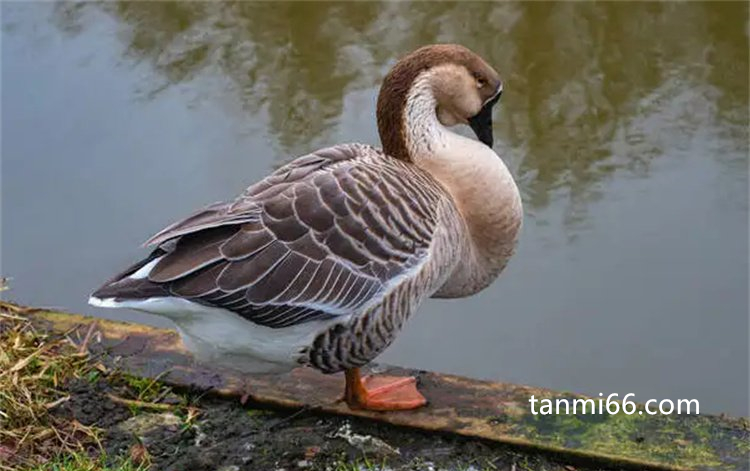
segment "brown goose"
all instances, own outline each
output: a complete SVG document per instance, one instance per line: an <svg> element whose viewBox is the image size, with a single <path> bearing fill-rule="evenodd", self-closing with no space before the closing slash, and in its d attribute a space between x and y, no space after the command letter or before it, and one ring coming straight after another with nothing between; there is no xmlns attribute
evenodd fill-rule
<svg viewBox="0 0 750 471"><path fill-rule="evenodd" d="M302 156L252 186L232 202L214 204L156 234L147 244L156 247L148 257L123 272L94 292L89 302L98 307L140 309L174 320L185 343L199 360L213 362L249 373L281 372L305 364L326 373L346 371L346 400L351 407L384 410L410 409L426 404L412 378L360 377L359 368L372 360L392 342L406 320L426 297L465 297L482 290L496 278L514 252L522 220L521 198L513 178L493 148L491 109L501 96L502 84L497 73L476 54L459 45L434 45L421 48L401 59L385 78L377 101L377 120L383 151L361 144L338 145ZM455 124L469 124L480 141L467 138L447 129Z"/></svg>

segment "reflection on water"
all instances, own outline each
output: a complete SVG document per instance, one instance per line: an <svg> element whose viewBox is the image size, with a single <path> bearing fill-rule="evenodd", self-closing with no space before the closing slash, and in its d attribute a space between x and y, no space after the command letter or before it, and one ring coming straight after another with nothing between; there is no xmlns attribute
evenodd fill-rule
<svg viewBox="0 0 750 471"><path fill-rule="evenodd" d="M572 221L582 220L583 201L597 197L596 183L621 167L645 175L651 162L668 145L688 138L708 121L730 135L726 142L736 153L745 146L748 96L744 25L735 5L646 4L635 8L628 4L524 3L454 3L250 2L227 4L192 2L123 2L100 6L123 23L126 56L150 63L162 76L161 82L144 84L152 97L172 85L189 80L202 72L220 73L231 79L235 93L250 114L266 108L270 116L268 128L288 158L330 142L330 133L342 116L344 96L353 90L376 87L385 70L398 56L425 43L457 41L482 54L503 73L507 90L497 131L510 152L521 162L518 174L524 185L526 205L544 208L560 188L568 192ZM63 4L57 8L58 22L65 30L76 30L83 6ZM644 122L653 112L669 114L659 117L658 130ZM661 108L683 91L689 94L665 112ZM613 141L624 144L622 154L612 149ZM662 131L672 133L663 143Z"/></svg>
<svg viewBox="0 0 750 471"><path fill-rule="evenodd" d="M747 412L747 257L748 85L747 6L739 3L616 3L288 2L120 2L103 4L3 5L3 103L4 133L11 112L29 119L12 123L16 138L3 141L3 202L30 195L5 182L9 172L17 182L36 174L13 163L23 151L40 153L38 164L56 166L54 150L73 160L66 170L76 180L91 164L90 179L125 171L143 193L164 202L145 201L98 183L74 195L84 206L104 193L113 201L104 214L84 221L116 225L85 238L97 255L85 263L97 266L85 281L56 294L72 308L83 308L79 300L124 258L117 221L128 217L128 235L141 237L201 203L227 197L283 161L316 148L342 141L378 142L372 113L379 80L398 56L428 42L460 42L481 54L501 72L506 86L495 127L498 146L521 186L528 218L520 252L502 281L464 306L477 312L472 322L456 318L457 304L432 302L385 357L387 361L589 392L618 388L673 397L705 394L708 409ZM125 163L124 136L101 138L100 146L124 157L90 161L73 153L101 135L75 131L58 141L69 150L25 142L42 114L64 123L69 110L53 100L33 111L23 110L21 99L5 103L5 92L36 82L41 98L74 92L39 77L39 66L20 57L33 51L50 70L116 87L118 107L95 106L116 98L79 94L83 120L112 121L112 127L139 136L138 150L152 155ZM4 233L5 272L26 275L15 287L25 302L42 302L32 283L51 280L43 268L12 254L31 249L27 240ZM434 337L446 336L440 325L470 326L444 354L424 351ZM194 189L181 201L157 188L165 180ZM34 215L5 206L3 222L14 228ZM725 362L732 372L719 377L695 372L697 366ZM674 367L675 379L663 380L663 370L685 355L694 363ZM630 339L606 353L614 328ZM711 381L736 384L732 391L708 392ZM547 329L561 318L579 327L574 331ZM573 364L546 365L560 351ZM158 122L159 130L145 131L136 118ZM696 329L714 343L697 347ZM543 345L524 349L524 335ZM616 371L598 371L602 364L617 365ZM50 255L49 264L63 263L59 256ZM496 333L484 340L476 331ZM580 348L565 347L563 336ZM75 246L76 238L58 242Z"/></svg>

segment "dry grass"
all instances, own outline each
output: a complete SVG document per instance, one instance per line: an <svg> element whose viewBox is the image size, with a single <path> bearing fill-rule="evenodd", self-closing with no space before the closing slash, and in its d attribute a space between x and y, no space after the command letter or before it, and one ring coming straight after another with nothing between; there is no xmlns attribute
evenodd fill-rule
<svg viewBox="0 0 750 471"><path fill-rule="evenodd" d="M99 446L98 431L76 421L51 414L50 410L70 399L60 388L69 379L84 377L94 368L84 345L77 345L66 336L51 336L37 330L23 315L29 310L0 301L0 469L17 469L18 465L27 468L38 466L64 455L74 455L84 453L93 446Z"/></svg>

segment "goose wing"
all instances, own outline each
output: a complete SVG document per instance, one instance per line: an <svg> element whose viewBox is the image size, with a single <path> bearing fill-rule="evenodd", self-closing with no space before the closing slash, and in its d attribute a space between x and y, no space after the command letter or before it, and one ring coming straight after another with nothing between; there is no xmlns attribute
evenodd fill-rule
<svg viewBox="0 0 750 471"><path fill-rule="evenodd" d="M233 202L214 204L156 234L147 244L157 246L151 256L123 273L94 293L95 298L134 299L152 297L175 296L206 305L228 309L259 325L277 328L354 313L372 301L376 301L395 283L407 277L427 259L437 223L437 207L444 196L438 184L428 175L412 166L388 157L366 145L340 145L298 158L249 188Z"/></svg>

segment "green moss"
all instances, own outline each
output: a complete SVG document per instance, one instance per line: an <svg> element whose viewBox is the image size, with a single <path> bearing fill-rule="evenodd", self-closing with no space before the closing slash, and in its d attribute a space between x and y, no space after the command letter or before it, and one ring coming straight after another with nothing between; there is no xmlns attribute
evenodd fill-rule
<svg viewBox="0 0 750 471"><path fill-rule="evenodd" d="M658 419L651 418L647 419L640 415L619 414L611 417L606 426L594 427L584 435L583 442L586 448L608 454L617 454L630 457L652 460L693 467L712 467L721 465L722 463L711 444L712 439L718 438L716 430L712 430L706 421L694 420L689 427L677 426L679 419L665 416ZM651 427L656 419L660 427Z"/></svg>
<svg viewBox="0 0 750 471"><path fill-rule="evenodd" d="M586 451L639 460L682 466L709 468L722 465L723 461L716 451L724 445L733 448L734 437L729 436L723 429L716 427L708 418L692 416L653 416L639 413L627 414L621 412L615 415L603 414L565 414L535 415L528 413L516 430L531 439L558 447L573 447Z"/></svg>
<svg viewBox="0 0 750 471"><path fill-rule="evenodd" d="M741 438L737 437L733 437L732 442L733 446L742 454L747 455L745 456L750 456L750 440L746 437Z"/></svg>

